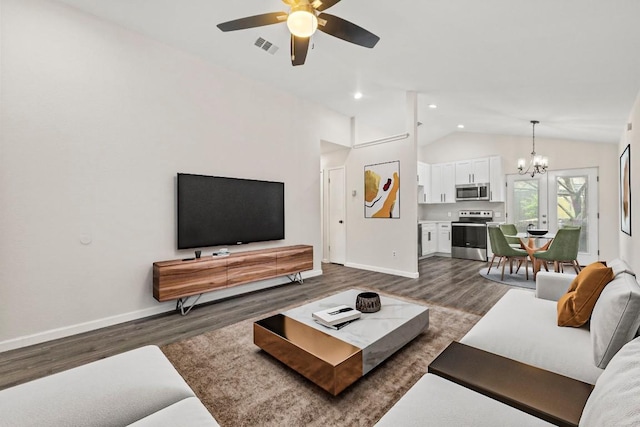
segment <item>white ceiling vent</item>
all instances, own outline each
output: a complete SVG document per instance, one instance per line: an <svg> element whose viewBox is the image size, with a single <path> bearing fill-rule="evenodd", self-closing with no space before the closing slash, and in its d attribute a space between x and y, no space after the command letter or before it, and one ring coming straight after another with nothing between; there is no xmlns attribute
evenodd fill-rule
<svg viewBox="0 0 640 427"><path fill-rule="evenodd" d="M279 48L275 45L268 41L260 37L259 37L254 44L258 47L267 52L271 54L275 54Z"/></svg>

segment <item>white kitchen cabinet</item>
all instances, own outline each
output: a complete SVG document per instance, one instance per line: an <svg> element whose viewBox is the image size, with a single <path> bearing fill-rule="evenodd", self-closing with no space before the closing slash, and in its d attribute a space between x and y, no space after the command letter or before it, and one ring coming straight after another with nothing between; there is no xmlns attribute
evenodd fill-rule
<svg viewBox="0 0 640 427"><path fill-rule="evenodd" d="M480 158L478 159L474 159L455 162L455 181L456 185L482 183L488 183L490 180L490 158Z"/></svg>
<svg viewBox="0 0 640 427"><path fill-rule="evenodd" d="M437 232L437 253L451 254L451 222L439 222L436 224Z"/></svg>
<svg viewBox="0 0 640 427"><path fill-rule="evenodd" d="M455 167L454 163L439 163L431 165L431 192L430 203L455 203Z"/></svg>
<svg viewBox="0 0 640 427"><path fill-rule="evenodd" d="M430 181L430 176L426 175L429 173L429 166L431 165L421 162L417 162L418 184L419 186L423 186L427 185Z"/></svg>
<svg viewBox="0 0 640 427"><path fill-rule="evenodd" d="M489 189L490 193L490 202L505 202L505 178L503 168L502 156L493 156L489 158L490 164L490 177L489 181L490 185Z"/></svg>
<svg viewBox="0 0 640 427"><path fill-rule="evenodd" d="M456 185L466 184L471 183L472 165L472 160L467 160L465 161L459 161L455 163L455 181Z"/></svg>
<svg viewBox="0 0 640 427"><path fill-rule="evenodd" d="M418 174L418 203L421 204L425 203L429 203L431 198L431 165L422 162L418 162L417 168Z"/></svg>
<svg viewBox="0 0 640 427"><path fill-rule="evenodd" d="M422 223L422 234L421 238L422 244L422 249L421 256L426 256L434 254L437 250L437 228L435 223Z"/></svg>
<svg viewBox="0 0 640 427"><path fill-rule="evenodd" d="M430 188L429 187L419 186L418 189L418 204L423 204L430 203L430 199L429 192Z"/></svg>

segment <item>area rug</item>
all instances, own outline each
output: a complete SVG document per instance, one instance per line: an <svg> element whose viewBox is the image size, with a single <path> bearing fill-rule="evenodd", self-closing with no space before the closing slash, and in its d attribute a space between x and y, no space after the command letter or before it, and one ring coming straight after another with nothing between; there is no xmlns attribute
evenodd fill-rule
<svg viewBox="0 0 640 427"><path fill-rule="evenodd" d="M222 426L372 426L426 372L429 364L451 341L458 340L479 320L480 316L458 310L421 302L430 307L430 324L428 329L364 377L360 379L335 398L308 380L253 345L253 319L164 346L162 350L204 404Z"/></svg>
<svg viewBox="0 0 640 427"><path fill-rule="evenodd" d="M479 270L479 274L486 279L496 282L502 283L507 285L531 289L535 289L535 282L533 279L533 269L529 266L529 280L526 279L524 266L519 269L517 274L515 264L513 274L509 274L509 265L505 266L504 280L501 279L502 271L502 266L496 268L495 263L491 269L490 273L487 274L488 268L486 267Z"/></svg>

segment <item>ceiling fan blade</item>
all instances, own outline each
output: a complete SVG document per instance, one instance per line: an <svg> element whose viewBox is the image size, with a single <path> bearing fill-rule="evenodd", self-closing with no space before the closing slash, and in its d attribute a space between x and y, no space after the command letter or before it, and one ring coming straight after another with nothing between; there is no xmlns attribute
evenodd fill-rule
<svg viewBox="0 0 640 427"><path fill-rule="evenodd" d="M311 3L315 10L319 11L323 11L333 6L341 1L342 0L316 0Z"/></svg>
<svg viewBox="0 0 640 427"><path fill-rule="evenodd" d="M305 62L309 47L310 37L302 38L291 35L291 60L293 66L303 65Z"/></svg>
<svg viewBox="0 0 640 427"><path fill-rule="evenodd" d="M336 16L324 13L318 15L319 24L318 29L328 34L346 41L368 48L372 48L376 45L380 38L367 30L352 23Z"/></svg>
<svg viewBox="0 0 640 427"><path fill-rule="evenodd" d="M274 24L286 21L288 14L284 12L272 12L274 13L269 13L258 15L242 18L218 24L217 27L224 32L239 30L256 27Z"/></svg>

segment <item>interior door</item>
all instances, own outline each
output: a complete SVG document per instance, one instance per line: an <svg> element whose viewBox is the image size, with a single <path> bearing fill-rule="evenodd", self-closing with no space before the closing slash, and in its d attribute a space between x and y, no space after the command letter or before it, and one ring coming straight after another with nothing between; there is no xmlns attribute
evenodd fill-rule
<svg viewBox="0 0 640 427"><path fill-rule="evenodd" d="M329 240L328 244L329 252L329 262L343 265L346 261L346 235L345 212L345 171L343 167L337 168L329 169L329 193L328 197L329 201L329 215L328 234Z"/></svg>

